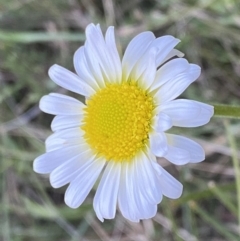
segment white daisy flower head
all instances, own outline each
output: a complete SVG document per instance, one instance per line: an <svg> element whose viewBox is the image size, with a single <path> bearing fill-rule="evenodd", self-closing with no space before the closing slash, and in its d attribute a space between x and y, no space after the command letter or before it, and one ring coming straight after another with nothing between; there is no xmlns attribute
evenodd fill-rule
<svg viewBox="0 0 240 241"><path fill-rule="evenodd" d="M54 93L44 96L40 101L40 109L45 112L56 116L53 120L51 126L53 133L46 139L46 153L35 159L34 164L34 169L37 173L50 174L51 185L56 188L69 184L65 194L65 203L72 208L78 208L84 201L98 179L100 180L94 197L93 206L97 216L101 220L115 218L117 205L124 218L135 222L155 216L157 209L157 204L161 202L163 195L172 199L180 198L182 191L182 184L172 176L157 163L157 157L163 157L176 165L202 162L205 157L204 151L200 145L185 137L164 133L173 126L184 127L196 127L208 123L213 114L213 107L196 101L181 99L175 99L193 82L200 76L200 67L190 63L184 58L182 53L174 48L180 41L172 36L165 36L156 38L152 32L144 32L134 37L127 47L121 61L116 46L113 27L109 27L104 37L99 25L89 24L86 29L86 43L75 52L74 59L75 74L60 66L54 64L49 71L49 76L58 85L71 91L86 97L85 104L74 98L65 95ZM173 59L174 55L180 57Z"/></svg>

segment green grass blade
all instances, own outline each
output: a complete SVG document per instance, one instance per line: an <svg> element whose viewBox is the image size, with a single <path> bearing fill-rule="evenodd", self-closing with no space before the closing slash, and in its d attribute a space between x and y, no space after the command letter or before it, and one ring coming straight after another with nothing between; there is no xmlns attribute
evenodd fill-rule
<svg viewBox="0 0 240 241"><path fill-rule="evenodd" d="M235 173L235 177L237 192L238 211L238 220L239 230L240 228L240 168L238 159L237 150L236 142L234 136L231 131L230 126L228 121L224 121L224 126L225 126L228 139L232 151L232 155L233 165Z"/></svg>
<svg viewBox="0 0 240 241"><path fill-rule="evenodd" d="M77 41L75 42L84 41L85 39L85 35L81 33L77 33L59 32L54 33L40 32L18 32L0 31L0 41L9 42L21 43L28 44L26 43L44 42L63 41Z"/></svg>
<svg viewBox="0 0 240 241"><path fill-rule="evenodd" d="M198 214L202 219L210 225L220 234L228 240L235 241L239 241L239 238L232 234L224 225L220 223L215 219L213 218L211 214L209 214L203 209L194 202L189 202L190 206L194 212Z"/></svg>

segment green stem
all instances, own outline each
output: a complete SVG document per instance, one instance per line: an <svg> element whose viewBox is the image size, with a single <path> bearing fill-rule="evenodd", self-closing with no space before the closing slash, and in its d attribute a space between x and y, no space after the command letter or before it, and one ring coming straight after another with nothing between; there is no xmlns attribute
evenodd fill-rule
<svg viewBox="0 0 240 241"><path fill-rule="evenodd" d="M230 127L228 121L227 122L225 119L224 124L227 134L228 139L232 152L233 167L234 167L237 191L237 195L238 209L238 223L240 229L240 168L238 160L237 148L235 139L232 133L231 132Z"/></svg>
<svg viewBox="0 0 240 241"><path fill-rule="evenodd" d="M220 117L231 118L240 119L240 106L224 105L220 105L216 104L215 106L214 104L214 117Z"/></svg>

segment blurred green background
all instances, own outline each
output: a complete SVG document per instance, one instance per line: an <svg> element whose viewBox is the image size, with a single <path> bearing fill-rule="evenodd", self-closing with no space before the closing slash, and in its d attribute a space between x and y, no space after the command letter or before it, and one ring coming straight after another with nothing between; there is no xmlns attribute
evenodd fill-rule
<svg viewBox="0 0 240 241"><path fill-rule="evenodd" d="M0 241L95 241L99 240L110 241L158 241L185 240L189 241L206 240L217 241L228 240L232 241L240 240L239 212L240 208L240 197L239 168L240 153L238 149L240 137L240 121L215 118L206 126L192 129L176 128L171 131L193 138L203 146L206 152L206 160L202 163L176 167L163 160L159 160L164 167L185 185L183 196L177 200L171 200L164 198L155 217L136 224L127 221L118 213L114 220L107 220L102 224L96 218L92 208L93 191L82 206L75 210L69 208L64 204L63 197L66 188L54 189L50 186L48 177L34 173L32 169L32 162L36 157L44 152L44 141L51 132L49 126L53 117L43 113L38 108L39 98L50 92L67 93L50 81L47 72L50 66L56 63L73 70L73 52L84 43L84 28L91 22L100 23L104 32L108 25L114 25L118 42L119 52L123 53L129 40L139 32L147 30L153 31L158 36L169 34L182 40L177 48L183 52L188 60L203 67L201 77L183 94L183 98L189 98L209 103L240 104L240 2L232 0L121 0L0 0L0 198Z"/></svg>

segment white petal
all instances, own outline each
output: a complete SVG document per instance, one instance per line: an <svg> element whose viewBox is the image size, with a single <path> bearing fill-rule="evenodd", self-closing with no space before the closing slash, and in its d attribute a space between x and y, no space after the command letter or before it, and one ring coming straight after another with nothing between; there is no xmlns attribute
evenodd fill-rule
<svg viewBox="0 0 240 241"><path fill-rule="evenodd" d="M60 94L52 93L51 94L43 96L40 101L39 106L41 110L47 113L55 115L77 115L83 113L83 109L85 106L84 104L77 100L71 97Z"/></svg>
<svg viewBox="0 0 240 241"><path fill-rule="evenodd" d="M92 74L95 80L100 88L104 88L106 86L105 82L106 80L103 72L102 71L101 67L99 63L98 56L97 58L96 54L91 47L91 45L89 45L88 41L85 42L84 53L85 57L89 70Z"/></svg>
<svg viewBox="0 0 240 241"><path fill-rule="evenodd" d="M118 197L118 205L121 212L124 217L129 220L133 222L139 222L139 217L137 217L137 214L135 202L134 202L132 190L133 190L132 184L130 180L131 180L131 171L132 167L131 163L125 162L127 163L122 163L121 175L120 180L119 192Z"/></svg>
<svg viewBox="0 0 240 241"><path fill-rule="evenodd" d="M107 29L105 37L106 43L107 48L109 49L109 53L111 56L112 61L114 65L116 74L116 82L119 83L121 82L122 74L122 69L121 62L118 51L116 45L114 33L114 26L113 28L112 26Z"/></svg>
<svg viewBox="0 0 240 241"><path fill-rule="evenodd" d="M158 114L155 118L154 129L158 132L163 132L171 128L173 124L172 125L172 121L170 117L166 114L162 112Z"/></svg>
<svg viewBox="0 0 240 241"><path fill-rule="evenodd" d="M186 121L186 120L196 118L200 113L200 106L193 104L194 102L187 100L182 99L178 99L163 104L159 106L158 110L159 110L161 114L162 112L168 115L172 120L174 124L179 121L183 120Z"/></svg>
<svg viewBox="0 0 240 241"><path fill-rule="evenodd" d="M166 35L168 36L163 36L156 39L152 42L151 47L157 47L158 49L158 54L156 58L156 65L158 66L163 62L166 57L170 52L180 41L180 40L173 37L174 36L170 36Z"/></svg>
<svg viewBox="0 0 240 241"><path fill-rule="evenodd" d="M180 58L184 57L184 53L183 53L176 49L174 49L169 52L169 53L162 62L163 63L176 56Z"/></svg>
<svg viewBox="0 0 240 241"><path fill-rule="evenodd" d="M132 189L132 197L134 200L135 204L137 208L137 217L140 219L147 219L151 218L155 216L157 211L157 205L155 205L149 202L148 201L144 196L143 194L145 191L142 187L142 182L141 173L139 173L138 168L138 161L137 157L135 161L134 159L133 168L133 169L131 173L130 180L132 184L131 184L133 188ZM159 203L161 200L160 198Z"/></svg>
<svg viewBox="0 0 240 241"><path fill-rule="evenodd" d="M176 165L183 165L190 162L190 155L189 151L176 147L168 145L168 151L164 156L166 159Z"/></svg>
<svg viewBox="0 0 240 241"><path fill-rule="evenodd" d="M164 196L169 197L167 198L175 199L179 198L182 194L183 189L183 185L178 181L164 169L157 163L154 163L154 167L158 174L158 178L160 187Z"/></svg>
<svg viewBox="0 0 240 241"><path fill-rule="evenodd" d="M138 172L138 167L137 160L138 162L138 157L135 157L132 161L131 175L129 175L129 181L128 186L131 186L131 197L134 207L135 205L135 209L136 217L139 219L143 219L145 215L142 214L145 212L146 205L144 204L149 204L149 203L146 199L141 193L142 189L140 188L141 184L138 180L142 178L138 176L139 170ZM153 206L151 203L150 206Z"/></svg>
<svg viewBox="0 0 240 241"><path fill-rule="evenodd" d="M75 74L68 70L56 64L50 68L48 73L51 79L57 84L62 87L66 89L84 96L89 96L94 94L95 92L95 90L85 82L81 79Z"/></svg>
<svg viewBox="0 0 240 241"><path fill-rule="evenodd" d="M99 86L97 81L96 81L94 76L91 70L91 64L90 67L86 59L85 52L85 48L86 47L82 46L75 52L73 60L74 62L74 67L77 73L81 79L82 79L95 90L99 90Z"/></svg>
<svg viewBox="0 0 240 241"><path fill-rule="evenodd" d="M79 127L79 130L82 124L83 116L83 114L79 115L71 116L63 116L61 115L55 116L51 124L51 127L52 131L57 131L69 128L75 127Z"/></svg>
<svg viewBox="0 0 240 241"><path fill-rule="evenodd" d="M52 140L45 143L46 151L46 152L50 152L61 148L65 146L69 146L70 145L66 145L66 141L65 139L55 138L53 139Z"/></svg>
<svg viewBox="0 0 240 241"><path fill-rule="evenodd" d="M190 120L179 123L175 123L176 126L180 124L181 124L182 127L196 127L201 126L207 124L210 120L214 113L214 107L210 105L203 103L195 101L192 101L196 104L201 106L201 111L197 118Z"/></svg>
<svg viewBox="0 0 240 241"><path fill-rule="evenodd" d="M118 81L118 77L116 72L114 63L112 57L110 53L110 49L108 49L102 33L99 26L95 26L94 24L89 24L86 29L86 37L88 45L87 48L91 49L93 56L91 57L95 57L99 65L101 66L102 72L105 77L108 81L109 82L116 82Z"/></svg>
<svg viewBox="0 0 240 241"><path fill-rule="evenodd" d="M210 105L203 103L195 101L191 101L194 103L192 105L196 104L195 105L195 106L198 105L201 109L199 115L194 119L189 120L179 123L179 122L175 124L180 124L184 127L195 127L204 125L209 122L211 117L213 116L214 112L214 107Z"/></svg>
<svg viewBox="0 0 240 241"><path fill-rule="evenodd" d="M162 195L161 191L158 187L157 180L152 164L152 162L146 154L144 152L144 154L140 156L137 164L138 164L137 174L138 178L137 182L141 183L140 188L143 191L140 191L143 196L147 199L149 203L154 204L158 204L162 199Z"/></svg>
<svg viewBox="0 0 240 241"><path fill-rule="evenodd" d="M48 137L46 141L52 139L58 138L68 140L79 138L79 139L83 136L85 132L79 127L73 127L75 128L71 128L60 130L55 132L51 135Z"/></svg>
<svg viewBox="0 0 240 241"><path fill-rule="evenodd" d="M47 138L45 142L47 152L52 151L56 149L59 149L65 146L75 145L79 144L80 145L84 143L86 143L82 136L84 135L84 131L80 128L79 127L77 128L71 128L58 131L54 133Z"/></svg>
<svg viewBox="0 0 240 241"><path fill-rule="evenodd" d="M80 150L79 146L69 146L71 147L66 147L59 150L55 150L50 152L48 152L38 157L34 160L33 167L34 171L38 173L46 174L51 172L56 168L62 164L66 161L80 154L81 152L81 148Z"/></svg>
<svg viewBox="0 0 240 241"><path fill-rule="evenodd" d="M145 219L147 219L151 218L156 215L157 209L157 205L150 202L149 203L149 198L146 194L146 189L144 189L142 185L143 185L142 177L147 175L142 174L139 170L138 164L140 160L136 157L129 166L128 170L128 180L126 188L127 190L127 200L125 200L130 207L129 208L130 211L127 212L127 214L124 214L127 219L129 215L135 217L136 220ZM158 185L157 184L157 179L155 179L155 189L151 191L154 193L159 193L157 194L160 196L155 197L154 202L155 204L156 200L160 202L162 198L162 194L160 189ZM144 183L147 184L147 188L149 189L149 185L148 187L149 182L145 179ZM154 171L152 168L152 172L150 176L154 175ZM157 192L156 191L157 188Z"/></svg>
<svg viewBox="0 0 240 241"><path fill-rule="evenodd" d="M105 169L94 198L93 206L96 213L100 220L104 218L108 219L112 219L115 217L117 200L120 179L121 169L121 163L119 162L115 163L114 161L110 161L107 165L106 169Z"/></svg>
<svg viewBox="0 0 240 241"><path fill-rule="evenodd" d="M165 155L168 152L167 141L165 134L163 132L161 133L156 133L150 134L150 148L153 153L157 156L161 157Z"/></svg>
<svg viewBox="0 0 240 241"><path fill-rule="evenodd" d="M144 54L136 64L131 73L130 76L131 79L138 82L139 86L140 86L145 89L147 89L151 86L154 81L156 73L156 56L157 50L156 48L152 48Z"/></svg>
<svg viewBox="0 0 240 241"><path fill-rule="evenodd" d="M158 103L164 103L168 101L172 100L179 96L189 85L199 77L200 73L200 67L196 65L192 64L190 64L188 70L185 71L179 74L169 81L162 85L155 95L155 96L158 100Z"/></svg>
<svg viewBox="0 0 240 241"><path fill-rule="evenodd" d="M197 163L203 161L205 158L205 154L203 148L197 143L193 141L188 138L181 136L170 134L166 134L169 145L183 149L189 152L190 154L190 162L193 163Z"/></svg>
<svg viewBox="0 0 240 241"><path fill-rule="evenodd" d="M163 105L159 107L159 110L167 114L172 120L174 126L187 127L195 127L203 125L209 122L210 119L213 115L214 111L212 106L199 102L190 100L178 99L177 99L164 104Z"/></svg>
<svg viewBox="0 0 240 241"><path fill-rule="evenodd" d="M78 175L70 184L66 191L65 196L65 202L68 206L72 208L76 208L80 206L83 202L91 190L97 179L104 166L105 162L106 161L102 158L98 158L93 161L80 170Z"/></svg>
<svg viewBox="0 0 240 241"><path fill-rule="evenodd" d="M187 60L185 59L173 59L159 68L156 74L156 78L155 78L154 82L151 87L151 91L156 89L158 88L167 82L172 80L173 79L178 75L183 72L188 70L189 66L189 64Z"/></svg>
<svg viewBox="0 0 240 241"><path fill-rule="evenodd" d="M51 185L55 188L58 188L65 185L70 182L78 176L81 171L86 169L86 167L87 167L92 164L92 163L95 158L92 151L88 150L84 152L83 152L79 155L72 158L68 160L61 165L59 166L51 172L50 177L50 181Z"/></svg>
<svg viewBox="0 0 240 241"><path fill-rule="evenodd" d="M152 42L155 38L154 34L151 32L143 32L132 39L130 43L128 45L125 52L122 60L123 78L123 79L127 80L133 68L137 62L142 56L149 47Z"/></svg>
<svg viewBox="0 0 240 241"><path fill-rule="evenodd" d="M79 138L69 139L55 138L47 139L45 144L46 148L46 152L50 152L55 150L60 149L71 146L75 146L77 145L81 146L82 149L86 148L87 150L89 147L88 145L87 147L86 141L81 137Z"/></svg>

